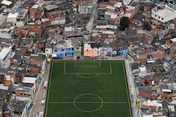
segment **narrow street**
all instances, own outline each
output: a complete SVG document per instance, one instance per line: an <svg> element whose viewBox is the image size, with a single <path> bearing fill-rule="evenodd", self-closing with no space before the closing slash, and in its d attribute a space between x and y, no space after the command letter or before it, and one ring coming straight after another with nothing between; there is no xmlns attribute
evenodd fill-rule
<svg viewBox="0 0 176 117"><path fill-rule="evenodd" d="M132 106L131 104L133 112L133 116L136 117L137 115L138 109L136 105L137 96L136 91L135 85L132 77L132 72L130 66L130 62L131 64L130 59L126 59L125 62L127 74L127 78L129 85L129 90L130 90L129 94L130 92L129 96L131 96L131 102Z"/></svg>
<svg viewBox="0 0 176 117"><path fill-rule="evenodd" d="M47 70L46 69L44 76L43 74L43 78L40 84L39 85L37 92L35 95L34 100L33 98L33 103L34 103L30 110L29 115L28 117L39 117L39 113L42 112L44 112L45 106L46 105L42 106L41 105L41 101L46 99L47 90L44 90L43 86L44 82L49 80L50 67L50 63L48 63Z"/></svg>
<svg viewBox="0 0 176 117"><path fill-rule="evenodd" d="M87 32L88 30L90 34L92 32L93 24L95 17L96 14L97 16L98 7L97 0L94 0L93 2L93 6L92 11L88 24L86 26Z"/></svg>

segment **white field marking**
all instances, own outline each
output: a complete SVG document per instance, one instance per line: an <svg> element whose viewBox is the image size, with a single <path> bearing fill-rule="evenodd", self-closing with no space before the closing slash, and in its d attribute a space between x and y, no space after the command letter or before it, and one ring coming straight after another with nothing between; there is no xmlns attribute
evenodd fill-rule
<svg viewBox="0 0 176 117"><path fill-rule="evenodd" d="M110 61L110 71L112 75L112 66Z"/></svg>
<svg viewBox="0 0 176 117"><path fill-rule="evenodd" d="M113 74L111 73L64 73L67 74Z"/></svg>
<svg viewBox="0 0 176 117"><path fill-rule="evenodd" d="M103 105L103 99L99 96L95 94L91 93L84 93L79 95L74 99L73 103L74 107L78 110L82 112L93 112L97 111L101 109ZM75 105L80 103L76 103L76 100L80 98L82 96L86 96L84 95L89 95L97 97L100 101L99 104L101 104L97 109L91 110L85 110L81 109L78 107L76 106L78 105ZM84 104L85 104L85 103L84 102Z"/></svg>
<svg viewBox="0 0 176 117"><path fill-rule="evenodd" d="M47 95L47 99L46 112L46 117L47 115L48 105L49 101L48 103L50 92L50 88L51 84L50 86L51 82L51 80L52 76L51 78L52 73L53 63L51 63L52 65L51 69L50 67L51 71L49 81L49 87Z"/></svg>
<svg viewBox="0 0 176 117"><path fill-rule="evenodd" d="M65 72L66 66L66 62L64 62L64 74L67 74Z"/></svg>
<svg viewBox="0 0 176 117"><path fill-rule="evenodd" d="M78 73L74 73L79 77L84 78L94 78L100 75L101 74L97 74L94 76L87 77L79 75Z"/></svg>
<svg viewBox="0 0 176 117"><path fill-rule="evenodd" d="M64 74L112 74L112 71L111 62L109 62L110 68L110 73L66 73L66 62L64 62Z"/></svg>
<svg viewBox="0 0 176 117"><path fill-rule="evenodd" d="M101 62L99 62L98 66L78 66L76 62L75 63L75 67L101 67Z"/></svg>
<svg viewBox="0 0 176 117"><path fill-rule="evenodd" d="M130 96L128 92L127 85L127 81L126 83L127 77L125 74L125 72L126 72L124 68L124 64L122 64L123 66L123 71L125 80L126 90L127 94L128 103L129 107L130 117L132 117L131 111L130 107L132 107L130 105L132 104L130 103L129 102L129 98L131 97L128 97L129 95Z"/></svg>
<svg viewBox="0 0 176 117"><path fill-rule="evenodd" d="M85 104L83 103L87 104L91 103L89 104L94 103L103 103L101 102L49 102L47 103L56 104L69 104L78 103L82 103ZM105 104L123 104L124 103L124 104L129 102L103 102Z"/></svg>

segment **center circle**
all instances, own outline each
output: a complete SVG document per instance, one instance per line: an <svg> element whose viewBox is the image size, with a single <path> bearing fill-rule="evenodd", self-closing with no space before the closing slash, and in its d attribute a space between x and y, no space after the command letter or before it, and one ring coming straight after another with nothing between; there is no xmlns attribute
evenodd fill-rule
<svg viewBox="0 0 176 117"><path fill-rule="evenodd" d="M101 97L95 94L89 93L84 93L79 95L74 99L73 103L75 108L80 111L83 112L93 112L97 111L102 108L103 104L103 101Z"/></svg>

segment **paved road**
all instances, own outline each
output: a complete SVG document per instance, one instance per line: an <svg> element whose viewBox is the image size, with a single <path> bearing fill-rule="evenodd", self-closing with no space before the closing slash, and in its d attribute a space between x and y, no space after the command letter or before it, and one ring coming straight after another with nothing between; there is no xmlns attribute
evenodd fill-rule
<svg viewBox="0 0 176 117"><path fill-rule="evenodd" d="M90 34L92 32L93 24L95 17L96 14L97 16L98 7L97 0L94 0L93 2L93 6L92 10L93 10L90 17L88 24L87 23L86 28L89 32Z"/></svg>
<svg viewBox="0 0 176 117"><path fill-rule="evenodd" d="M137 115L138 110L136 105L137 95L136 90L132 77L132 73L130 65L131 60L130 62L129 58L127 61L127 59L125 60L127 75L128 77L127 78L129 85L130 95L128 96L131 96L131 101L133 113L133 116L136 117Z"/></svg>
<svg viewBox="0 0 176 117"><path fill-rule="evenodd" d="M47 69L44 75L43 74L43 78L40 84L36 94L35 95L33 100L34 104L32 108L31 108L29 113L29 117L38 117L38 115L40 112L44 112L45 106L41 106L41 101L46 99L47 93L46 89L45 91L43 87L44 81L48 81L49 77L50 66L50 62L47 67Z"/></svg>
<svg viewBox="0 0 176 117"><path fill-rule="evenodd" d="M17 1L13 8L8 12L10 13L15 9L19 7L24 3L29 0L23 0L25 1L20 2L22 1ZM6 15L0 14L0 25L4 23L5 22L8 15Z"/></svg>

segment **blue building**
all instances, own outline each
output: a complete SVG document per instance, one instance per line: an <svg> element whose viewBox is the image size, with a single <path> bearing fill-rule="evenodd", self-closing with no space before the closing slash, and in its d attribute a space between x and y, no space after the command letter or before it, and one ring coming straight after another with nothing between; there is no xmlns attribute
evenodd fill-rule
<svg viewBox="0 0 176 117"><path fill-rule="evenodd" d="M128 52L128 49L124 49L119 51L119 56L127 56Z"/></svg>
<svg viewBox="0 0 176 117"><path fill-rule="evenodd" d="M119 56L127 56L128 52L128 46L124 43L126 42L117 42L115 41L111 43L110 42L107 46L105 43L104 47L101 47L100 50L100 54L102 55L106 55L110 56L111 54L112 57Z"/></svg>
<svg viewBox="0 0 176 117"><path fill-rule="evenodd" d="M64 58L66 55L66 48L54 48L53 51L52 55L53 57Z"/></svg>
<svg viewBox="0 0 176 117"><path fill-rule="evenodd" d="M153 3L155 3L159 2L159 0L152 0Z"/></svg>
<svg viewBox="0 0 176 117"><path fill-rule="evenodd" d="M118 55L121 56L127 56L128 52L128 48L126 44L123 42L119 42L118 44L117 42L118 51Z"/></svg>
<svg viewBox="0 0 176 117"><path fill-rule="evenodd" d="M73 57L74 55L74 46L72 46L72 41L70 40L65 40L61 42L60 42L55 45L53 45L53 49L52 56L54 58L60 58L69 57Z"/></svg>
<svg viewBox="0 0 176 117"><path fill-rule="evenodd" d="M71 48L67 48L66 55L68 57L73 57L74 55L74 47L69 47Z"/></svg>

